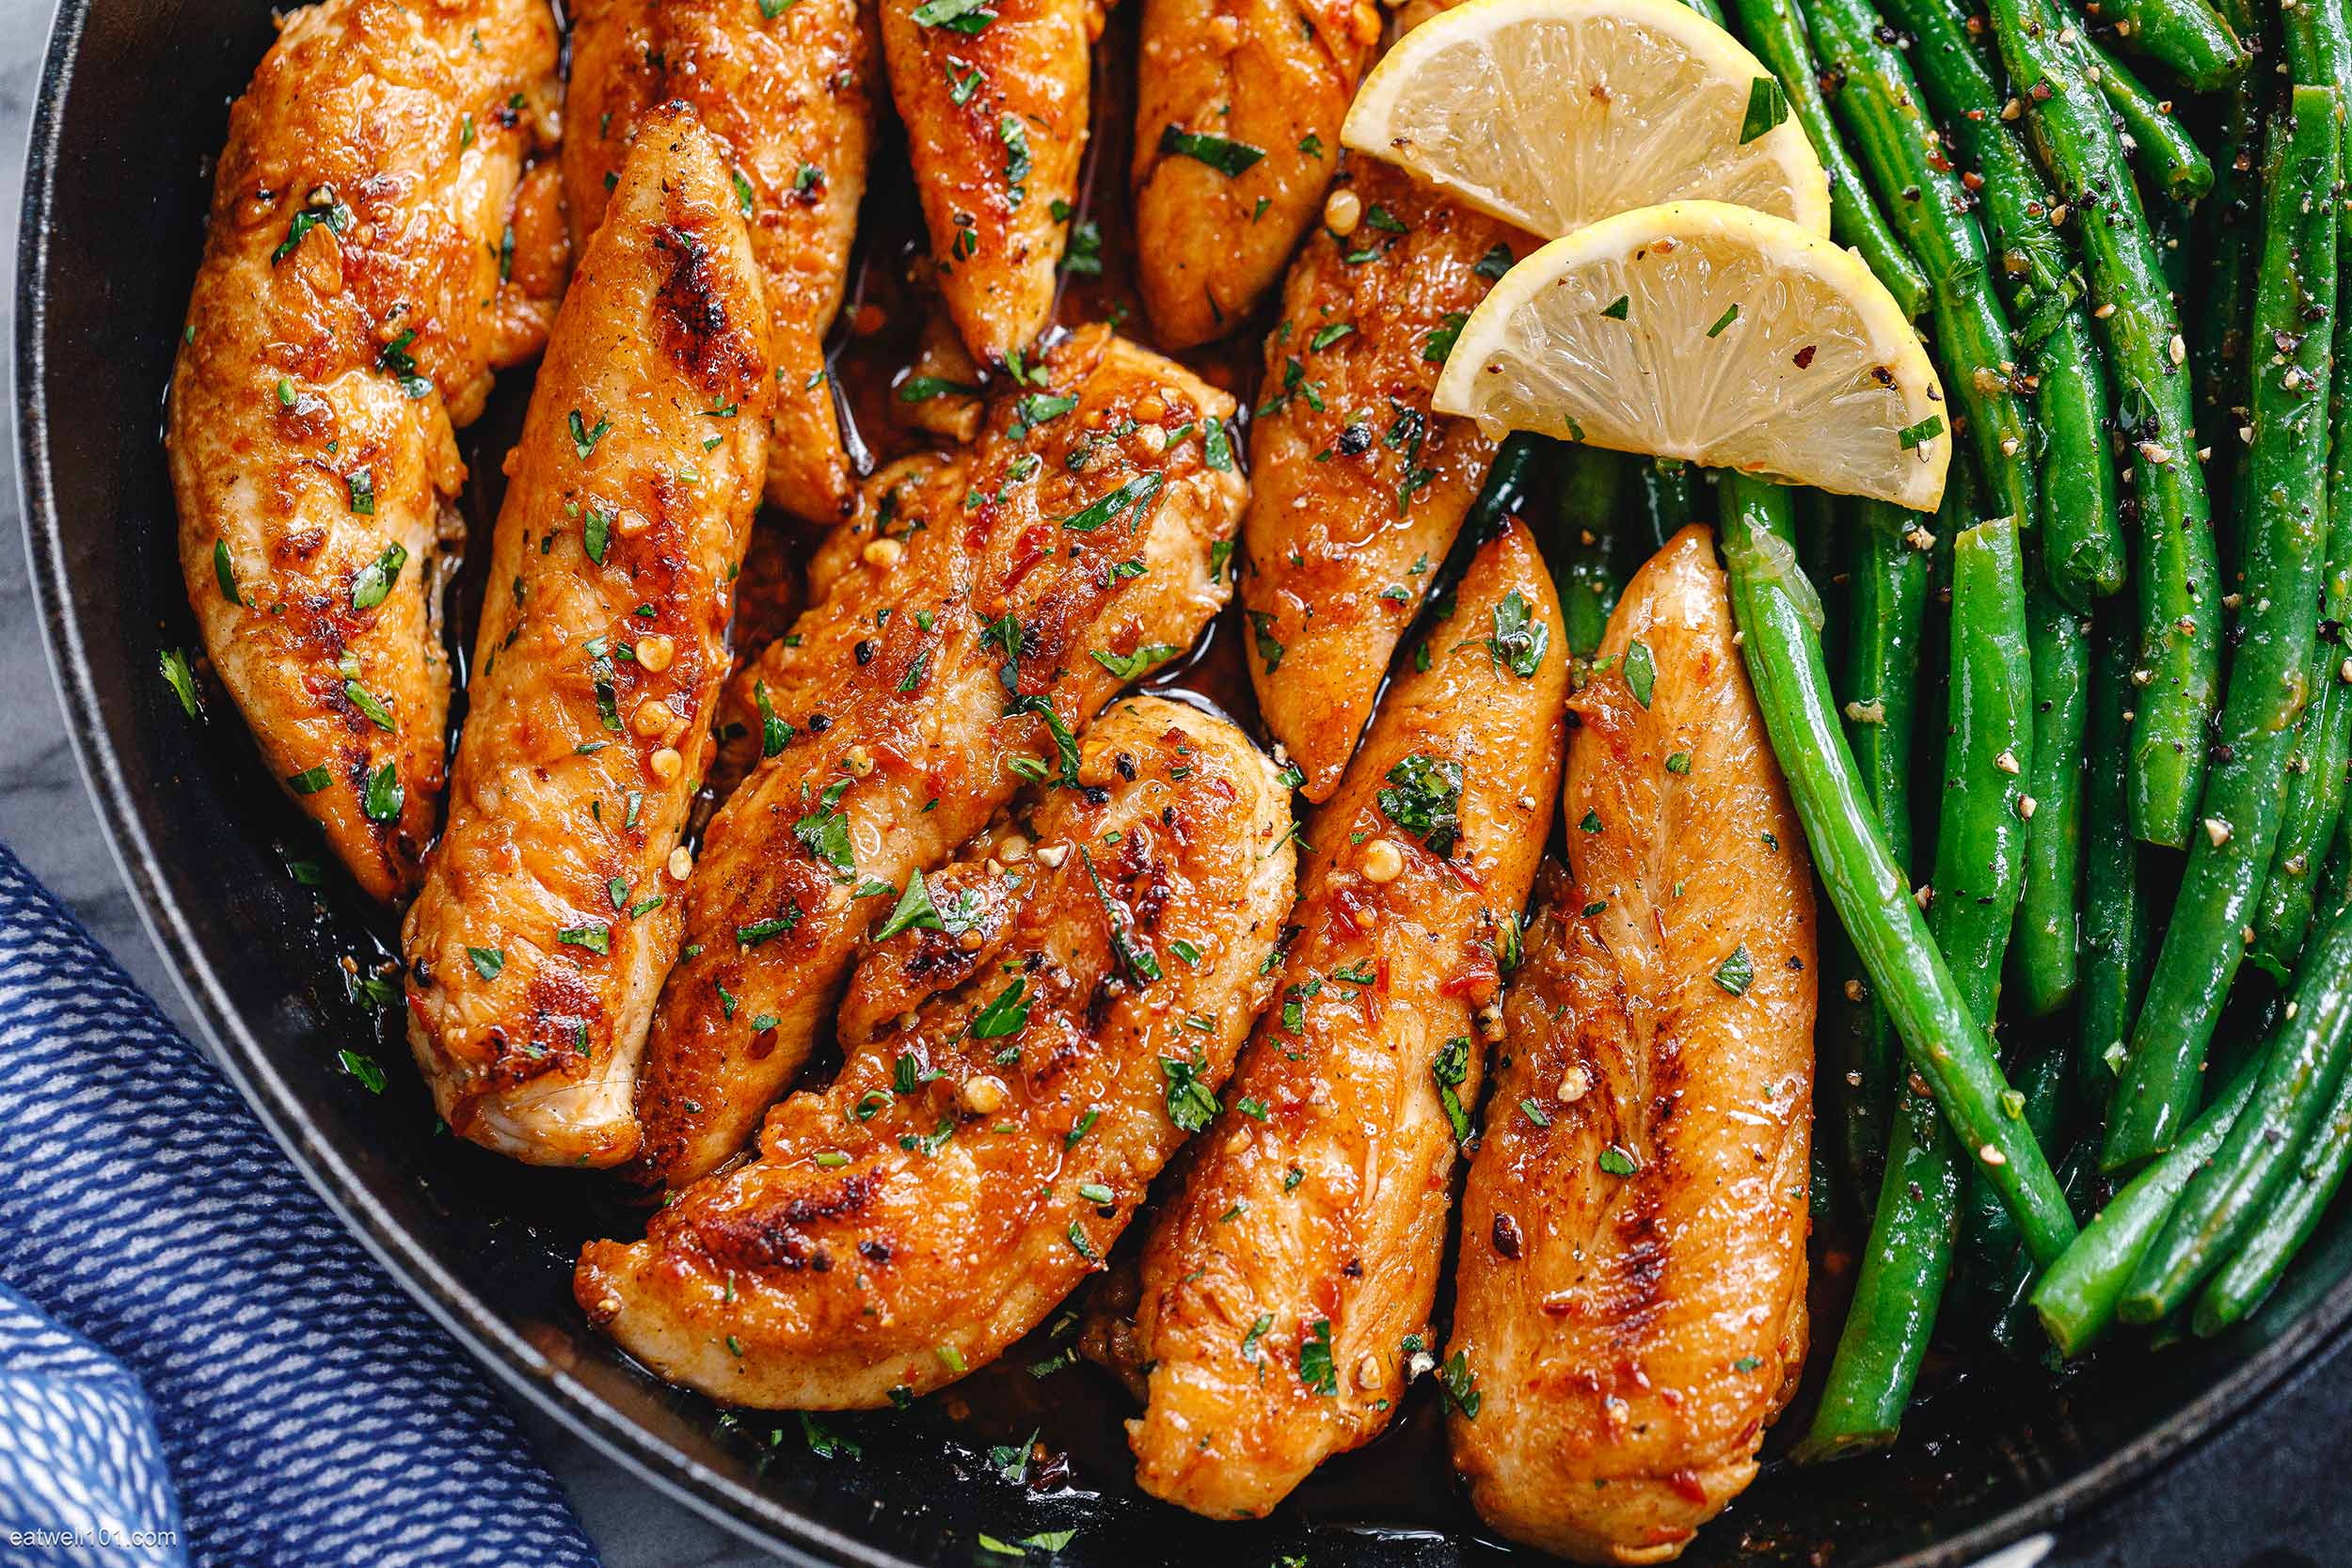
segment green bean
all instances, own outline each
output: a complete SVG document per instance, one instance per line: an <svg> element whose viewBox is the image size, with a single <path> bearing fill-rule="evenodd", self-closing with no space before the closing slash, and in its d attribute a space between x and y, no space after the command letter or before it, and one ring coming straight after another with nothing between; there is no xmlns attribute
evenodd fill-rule
<svg viewBox="0 0 2352 1568"><path fill-rule="evenodd" d="M1994 1307L1991 1335L1995 1344L2008 1354L2022 1359L2043 1357L2055 1371L2060 1365L2032 1308L2030 1295L2040 1276L2031 1257L2017 1246L1989 1291ZM2058 1177L2077 1219L2087 1223L2097 1213L2106 1192L2098 1165L2098 1139L2094 1132L2076 1138L2058 1164Z"/></svg>
<svg viewBox="0 0 2352 1568"><path fill-rule="evenodd" d="M1692 9L1720 26L1726 25L1725 14L1716 0L1684 0L1685 4Z"/></svg>
<svg viewBox="0 0 2352 1568"><path fill-rule="evenodd" d="M1512 517L1530 515L1534 487L1554 446L1551 438L1527 432L1512 432L1499 445L1481 489L1467 511L1455 553L1467 552L1502 532Z"/></svg>
<svg viewBox="0 0 2352 1568"><path fill-rule="evenodd" d="M1699 483L1691 466L1676 459L1634 459L1631 464L1635 483L1634 527L1623 531L1618 564L1620 575L1627 578L1684 527L1700 517Z"/></svg>
<svg viewBox="0 0 2352 1568"><path fill-rule="evenodd" d="M2204 727L2214 709L2219 653L2217 581L2203 477L2196 453L2188 376L2182 374L2179 319L2108 109L2087 78L2077 29L2060 21L2050 0L1991 0L1994 28L2010 80L2026 107L2025 117L2082 245L2085 269L2117 391L2118 421L2133 450L2142 646L2130 805L2135 831L2141 838L2182 847L2192 831L2204 764Z"/></svg>
<svg viewBox="0 0 2352 1568"><path fill-rule="evenodd" d="M1960 1210L1960 1251L1963 1276L1986 1323L1994 1322L2018 1293L2013 1276L2020 1267L2032 1275L2032 1258L2021 1258L2018 1229L1982 1173L1969 1178L1969 1195ZM2060 1164L2058 1186L2069 1185L2060 1157L2066 1150L2062 1143L2074 1062L2063 1045L2052 1038L2025 1053L2012 1075L2014 1104L2050 1161Z"/></svg>
<svg viewBox="0 0 2352 1568"><path fill-rule="evenodd" d="M1928 923L1973 1020L1988 1027L1996 1008L2002 960L2024 868L2021 773L2032 747L2031 685L2017 526L2004 516L1963 531L1953 540L1952 640L1947 755ZM1898 1431L1933 1325L1932 1310L1950 1271L1963 1156L1948 1132L1906 1095L1849 1313L1804 1450L1814 1460L1884 1445ZM1995 1213L2002 1212L2001 1197L1987 1179L1982 1197Z"/></svg>
<svg viewBox="0 0 2352 1568"><path fill-rule="evenodd" d="M1948 130L1961 157L1983 182L1978 194L2002 276L2009 280L2008 309L2038 388L2035 402L2044 437L2040 467L2043 557L2051 582L2067 601L2081 609L2124 586L2128 568L2107 435L2108 402L2104 373L2068 242L2052 224L2050 189L2020 142L2002 120L2002 95L1968 33L1968 23L1955 0L1894 0L1888 10L1915 37L1912 55L1930 107Z"/></svg>
<svg viewBox="0 0 2352 1568"><path fill-rule="evenodd" d="M1869 803L1895 865L1908 870L1913 865L1910 784L1922 634L1932 562L1914 515L1890 503L1866 500L1855 503L1849 531L1850 607L1844 705L1845 729ZM1849 1174L1859 1181L1881 1170L1902 1051L1891 1018L1866 989L1851 1036L1857 1055L1848 1069L1861 1080L1845 1098L1842 1137Z"/></svg>
<svg viewBox="0 0 2352 1568"><path fill-rule="evenodd" d="M2256 273L2255 242L2260 230L2258 175L2264 103L2260 72L2249 72L2224 97L2215 126L2216 185L2198 212L2210 241L2202 253L2203 300L2196 319L2192 361L2201 422L2220 438L2212 442L2225 470L2233 467L2237 444L2233 435L2243 420L2238 411L2248 382L2248 350L2253 287ZM2224 0L2228 20L2249 42L2258 40L2258 21L2248 0Z"/></svg>
<svg viewBox="0 0 2352 1568"><path fill-rule="evenodd" d="M2090 667L2088 631L2079 613L2060 600L2038 570L2027 594L2027 626L2032 656L2033 750L2025 810L2025 883L2016 916L2012 965L2021 1011L2034 1018L2055 1013L2072 1000L2076 988L2083 783Z"/></svg>
<svg viewBox="0 0 2352 1568"><path fill-rule="evenodd" d="M2175 116L2172 101L2160 99L2122 62L2093 43L2089 50L2097 71L2097 83L2122 125L2141 169L2175 201L2195 202L2214 188L2215 171L2205 154Z"/></svg>
<svg viewBox="0 0 2352 1568"><path fill-rule="evenodd" d="M2203 0L2093 0L2086 8L2098 22L2112 26L2118 39L2134 53L2163 65L2195 90L2204 92L2218 90L2245 73L2251 56L2227 23Z"/></svg>
<svg viewBox="0 0 2352 1568"><path fill-rule="evenodd" d="M2352 915L2341 911L2323 932L2297 974L2291 1005L2262 1055L2253 1093L2210 1164L2188 1183L2153 1245L2142 1255L2118 1307L2126 1322L2149 1323L2185 1305L2192 1291L2247 1241L2270 1226L2273 1201L2285 1188L2316 1124L2331 1103L2352 1048Z"/></svg>
<svg viewBox="0 0 2352 1568"><path fill-rule="evenodd" d="M1817 599L1795 563L1787 491L1746 476L1725 473L1720 482L1721 536L1744 662L1822 882L1883 1002L1896 1020L1909 1061L1931 1091L1945 1119L1990 1173L2037 1259L2053 1259L2069 1244L2076 1228L2048 1164L2027 1131L2007 1115L2002 1101L2008 1090L1989 1042L1927 927L1873 817L1854 761L1836 720L1815 621Z"/></svg>
<svg viewBox="0 0 2352 1568"><path fill-rule="evenodd" d="M2257 936L2249 957L2280 979L2293 969L2314 907L2312 882L2331 840L2346 796L2346 764L2352 764L2352 692L2345 689L2344 622L2352 613L2352 311L2337 310L2331 345L2335 366L2328 395L2331 454L2327 484L2328 539L2311 680L2312 701L2303 717L2289 770L2287 798L2269 871L2252 922ZM2297 8L2285 35L2291 68L2300 80L2352 82L2352 49L2342 0L2310 0ZM2352 210L2346 210L2338 226L2339 268L2352 245ZM2352 127L2347 127L2344 157L2352 167Z"/></svg>
<svg viewBox="0 0 2352 1568"><path fill-rule="evenodd" d="M2153 951L2155 903L2127 815L2132 649L2127 615L2120 605L2102 606L2096 624L2096 678L2091 682L2084 795L2084 866L2078 971L2077 1080L2084 1104L2103 1110L2108 1101L2144 986Z"/></svg>
<svg viewBox="0 0 2352 1568"><path fill-rule="evenodd" d="M1558 589L1568 652L1576 658L1589 660L1596 655L1621 586L1609 560L1627 465L1624 454L1579 443L1563 444L1556 460L1557 494L1552 537L1544 542Z"/></svg>
<svg viewBox="0 0 2352 1568"><path fill-rule="evenodd" d="M2352 1166L2352 1070L2340 1075L2332 1099L2316 1121L2293 1175L2238 1252L2221 1266L2198 1300L2192 1320L2195 1333L2211 1336L2237 1323L2268 1296L2286 1268L2309 1240ZM2346 912L2339 906L2334 925L2343 926Z"/></svg>
<svg viewBox="0 0 2352 1568"><path fill-rule="evenodd" d="M2104 1206L2061 1257L2048 1264L2030 1299L2053 1344L2066 1356L2080 1354L2114 1322L2121 1299L2134 1271L2183 1190L2219 1148L2252 1092L2257 1070L2249 1066L2233 1077L2167 1153L2142 1169Z"/></svg>
<svg viewBox="0 0 2352 1568"><path fill-rule="evenodd" d="M1904 57L1881 33L1888 30L1865 0L1808 0L1804 9L1822 66L1841 78L1834 104L1883 205L1930 282L1935 341L1946 391L1964 417L1982 479L1995 506L2031 537L2041 512L2031 463L2039 444L2034 421L2016 386L2009 322L1987 284L1987 251L1965 188L1922 108L1923 96Z"/></svg>
<svg viewBox="0 0 2352 1568"><path fill-rule="evenodd" d="M1819 155L1830 181L1833 235L1838 244L1856 249L1908 318L1917 318L1928 306L1928 281L1880 211L1852 159L1837 135L1820 89L1819 73L1795 0L1733 0L1744 40L1783 86L1792 110Z"/></svg>
<svg viewBox="0 0 2352 1568"><path fill-rule="evenodd" d="M2112 1171L2162 1153L2194 1105L2205 1053L2230 983L2246 953L2245 931L2277 838L2296 720L2308 700L2317 598L2326 537L2327 412L2331 369L2331 312L2336 307L2338 220L2335 206L2342 137L2332 87L2296 87L2289 118L2273 125L2265 179L2265 230L2255 316L2258 340L2280 349L2262 357L2253 388L2241 547L2243 582L2237 649L2218 722L2217 754L2201 803L2202 832L2193 845L2110 1110L2103 1161Z"/></svg>

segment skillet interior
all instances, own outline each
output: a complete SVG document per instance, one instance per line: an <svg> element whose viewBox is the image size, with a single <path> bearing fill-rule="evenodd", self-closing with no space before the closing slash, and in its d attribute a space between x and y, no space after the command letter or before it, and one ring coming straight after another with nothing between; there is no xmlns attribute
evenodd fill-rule
<svg viewBox="0 0 2352 1568"><path fill-rule="evenodd" d="M1308 1554L1317 1566L1538 1559L1485 1537L1448 1484L1431 1388L1419 1387L1397 1432L1326 1469L1263 1526L1213 1526L1141 1498L1130 1485L1110 1384L1085 1368L1032 1381L1024 1353L907 1417L830 1421L864 1449L857 1460L817 1458L794 1418L733 1421L638 1372L582 1323L568 1296L569 1261L583 1236L628 1231L628 1214L582 1198L579 1180L504 1164L441 1134L388 1021L345 992L338 959L380 958L395 928L337 888L318 897L287 876L285 860L312 855L296 815L264 784L224 697L207 723L190 726L155 673L157 647L196 642L170 542L174 515L159 444L162 392L201 236L211 166L228 107L272 37L265 0L65 0L39 103L19 262L19 435L35 580L75 741L152 932L180 973L219 1055L317 1184L403 1279L510 1383L689 1500L777 1548L819 1559L890 1563L1009 1562L974 1544L1077 1527L1062 1561L1128 1567ZM1894 1454L1804 1473L1778 1464L1683 1560L1956 1564L2113 1492L2266 1388L2352 1314L2352 1229L2340 1213L2267 1309L2234 1337L2147 1359L2113 1354L2055 1385L2038 1371L1991 1369L1955 1379L1916 1411ZM464 444L478 481L467 502L481 539L496 511L498 461L520 419L522 388L512 378ZM995 1475L984 1450L1038 1428L1065 1461L1027 1489ZM391 1077L380 1099L336 1066L343 1047L372 1053Z"/></svg>

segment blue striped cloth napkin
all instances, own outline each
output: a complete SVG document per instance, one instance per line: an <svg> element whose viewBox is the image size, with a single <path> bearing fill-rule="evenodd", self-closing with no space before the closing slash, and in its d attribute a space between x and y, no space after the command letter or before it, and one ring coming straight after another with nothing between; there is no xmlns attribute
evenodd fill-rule
<svg viewBox="0 0 2352 1568"><path fill-rule="evenodd" d="M0 847L0 1562L10 1566L197 1564L225 1568L594 1568L596 1558L569 1507L476 1367L342 1228L221 1076L4 846Z"/></svg>

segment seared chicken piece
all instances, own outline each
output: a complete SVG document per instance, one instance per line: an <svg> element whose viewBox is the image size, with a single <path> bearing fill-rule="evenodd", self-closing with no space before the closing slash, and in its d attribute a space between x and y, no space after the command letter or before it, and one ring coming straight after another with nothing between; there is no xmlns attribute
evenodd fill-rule
<svg viewBox="0 0 2352 1568"><path fill-rule="evenodd" d="M690 810L704 732L728 666L724 641L735 575L760 494L771 387L759 275L720 148L683 104L644 119L606 220L587 246L539 372L500 517L447 826L404 927L410 1044L443 1117L456 1133L533 1164L607 1166L634 1151L636 1068L658 989L677 954L682 866L667 867Z"/></svg>
<svg viewBox="0 0 2352 1568"><path fill-rule="evenodd" d="M767 711L755 716L766 758L714 820L686 894L686 945L657 1009L640 1096L643 1173L675 1188L739 1151L831 1019L856 942L879 911L855 895L938 863L1010 799L1025 775L1066 776L1077 758L1069 736L1125 683L1188 646L1226 597L1209 555L1234 532L1246 490L1220 434L1232 402L1179 367L1094 328L1075 334L1029 372L1027 390L996 400L980 440L961 462L930 465L825 549L841 564L818 575L822 598L798 624L799 645L763 654L751 677L767 688Z"/></svg>
<svg viewBox="0 0 2352 1568"><path fill-rule="evenodd" d="M1289 795L1272 766L1231 722L1159 698L1118 701L1085 734L1076 789L1031 785L1020 825L1001 824L898 906L868 943L841 1011L846 1065L828 1088L791 1096L768 1117L755 1164L697 1183L655 1216L644 1243L591 1243L576 1275L576 1294L591 1319L658 1373L731 1404L778 1408L872 1407L932 1388L993 1359L1100 1266L1163 1164L1209 1114L1239 1044L1275 984L1264 966L1295 889Z"/></svg>
<svg viewBox="0 0 2352 1568"><path fill-rule="evenodd" d="M1520 234L1373 160L1350 159L1341 178L1363 214L1345 239L1319 228L1290 268L1280 322L1266 341L1263 391L1251 439L1252 499L1243 533L1242 599L1250 626L1248 667L1267 727L1302 769L1310 800L1330 797L1356 746L1392 654L1479 490L1495 449L1470 420L1432 415L1428 399L1454 334L1524 242Z"/></svg>
<svg viewBox="0 0 2352 1568"><path fill-rule="evenodd" d="M1093 0L880 0L881 28L892 95L907 131L909 151L946 306L976 360L998 367L1029 345L1047 325L1089 131L1090 48L1103 30L1106 7Z"/></svg>
<svg viewBox="0 0 2352 1568"><path fill-rule="evenodd" d="M723 148L765 281L776 380L773 437L768 451L767 497L787 512L828 527L848 515L853 488L821 342L841 304L858 208L865 189L873 119L874 47L853 0L575 0L563 168L571 222L582 242L603 218L610 183L641 120L673 98L691 103Z"/></svg>
<svg viewBox="0 0 2352 1568"><path fill-rule="evenodd" d="M453 500L466 476L453 431L480 414L494 370L536 352L544 312L501 297L549 285L536 261L502 286L501 254L527 151L554 130L556 36L545 0L327 0L292 13L232 115L170 395L167 438L185 584L210 657L278 778L368 894L388 901L415 887L444 779L449 673L437 632L440 545L459 530Z"/></svg>
<svg viewBox="0 0 2352 1568"><path fill-rule="evenodd" d="M1527 531L1515 523L1471 562L1454 616L1430 629L1428 669L1400 672L1339 792L1314 815L1278 1005L1261 1019L1228 1093L1229 1112L1200 1145L1143 1252L1136 1323L1121 1341L1147 1372L1148 1405L1128 1429L1143 1490L1213 1518L1263 1515L1327 1457L1371 1440L1391 1419L1427 1327L1445 1243L1454 1162L1477 1101L1485 1036L1495 1026L1500 955L1510 946L1543 844L1561 766L1568 667L1550 578Z"/></svg>
<svg viewBox="0 0 2352 1568"><path fill-rule="evenodd" d="M1382 25L1379 8L1366 0L1144 0L1133 174L1137 284L1160 341L1174 349L1206 342L1246 321L1279 277L1307 226L1318 217L1340 154L1338 131Z"/></svg>
<svg viewBox="0 0 2352 1568"><path fill-rule="evenodd" d="M1480 1514L1507 1535L1583 1562L1648 1563L1672 1558L1754 1478L1762 1432L1796 1387L1804 1354L1808 1159L1817 936L1804 846L1745 678L1708 531L1686 528L1628 586L1599 651L1617 662L1579 693L1565 796L1574 882L1553 870L1505 1006L1506 1031L1483 1141L1468 1177L1450 1360L1478 1381L1479 1410L1452 1415L1453 1449Z"/></svg>

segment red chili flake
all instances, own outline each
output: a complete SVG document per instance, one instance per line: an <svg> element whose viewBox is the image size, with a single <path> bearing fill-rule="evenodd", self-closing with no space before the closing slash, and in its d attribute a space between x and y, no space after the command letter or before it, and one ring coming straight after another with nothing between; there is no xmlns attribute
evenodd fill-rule
<svg viewBox="0 0 2352 1568"><path fill-rule="evenodd" d="M1817 352L1817 345L1807 344L1799 350L1794 356L1794 362L1798 369L1808 369Z"/></svg>

